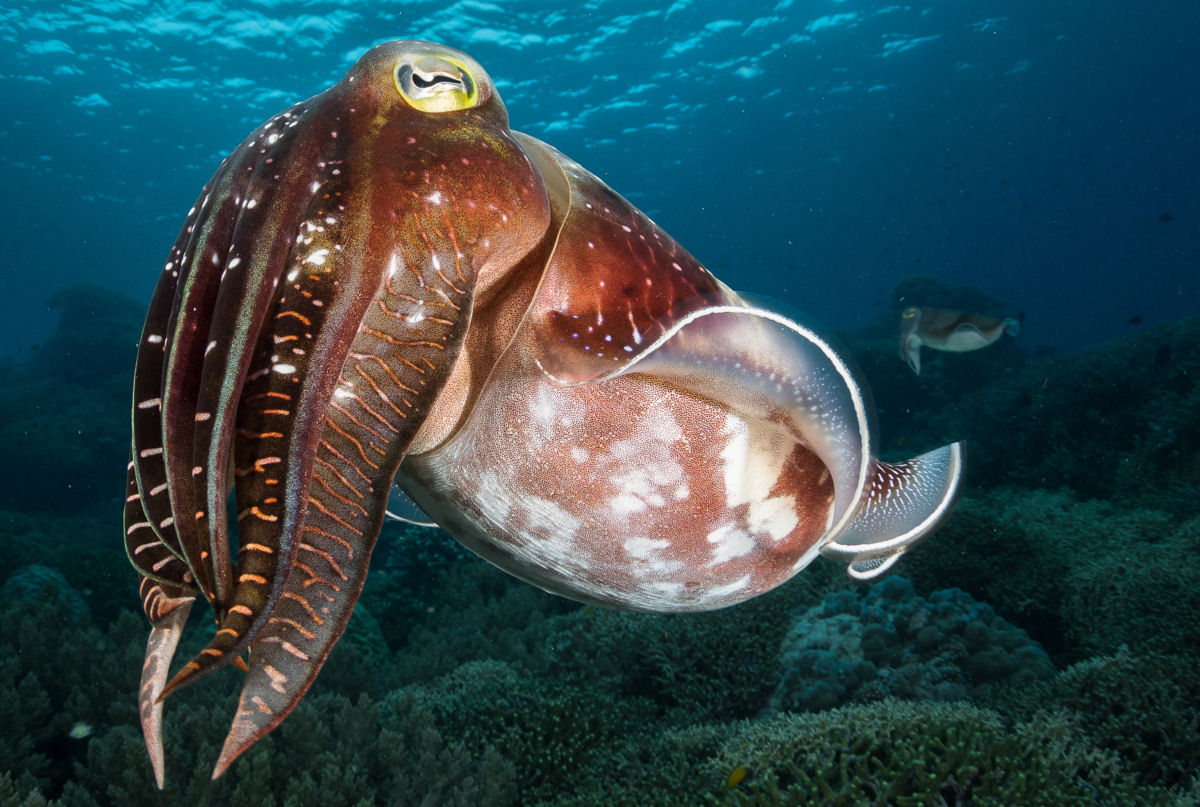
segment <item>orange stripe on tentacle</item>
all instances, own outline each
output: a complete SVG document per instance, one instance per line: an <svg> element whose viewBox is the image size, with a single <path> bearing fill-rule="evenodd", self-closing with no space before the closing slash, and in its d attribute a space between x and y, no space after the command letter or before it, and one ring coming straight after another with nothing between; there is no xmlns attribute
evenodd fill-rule
<svg viewBox="0 0 1200 807"><path fill-rule="evenodd" d="M309 503L314 505L321 513L340 525L357 535L362 536L363 532L347 522L332 512L318 499L314 496L310 495L308 499Z"/></svg>
<svg viewBox="0 0 1200 807"><path fill-rule="evenodd" d="M361 512L364 517L368 515L367 511L360 504L349 499L335 492L321 476L314 473L313 478L328 494L340 502Z"/></svg>
<svg viewBox="0 0 1200 807"><path fill-rule="evenodd" d="M293 317L301 321L306 326L311 326L311 320L296 311L287 310L277 314L275 318L277 320L282 319L285 317Z"/></svg>
<svg viewBox="0 0 1200 807"><path fill-rule="evenodd" d="M319 626L324 625L324 620L319 616L308 601L302 596L294 592L285 590L281 593L281 597L287 599L292 600L300 604L312 621Z"/></svg>
<svg viewBox="0 0 1200 807"><path fill-rule="evenodd" d="M377 338L396 346L405 347L429 347L444 351L445 345L427 340L403 340L377 330L368 328L363 328L361 332Z"/></svg>
<svg viewBox="0 0 1200 807"><path fill-rule="evenodd" d="M348 560L353 560L354 556L354 548L347 540L337 535L318 527L306 525L303 530L333 541L341 545L346 551L348 556Z"/></svg>
<svg viewBox="0 0 1200 807"><path fill-rule="evenodd" d="M380 466L370 461L366 454L361 442L356 438L340 427L331 419L327 417L326 424L339 434L355 445L364 462L377 471Z"/></svg>
<svg viewBox="0 0 1200 807"><path fill-rule="evenodd" d="M366 475L358 468L356 464L330 444L327 440L322 439L319 445L333 454L341 460L369 485L373 484L371 478Z"/></svg>
<svg viewBox="0 0 1200 807"><path fill-rule="evenodd" d="M374 428L364 423L360 420L352 413L339 403L334 402L330 404L330 408L341 413L364 431L368 432L382 442L386 442L386 436ZM353 399L366 408L359 397L356 394ZM395 428L388 424L388 427L391 431L396 432ZM386 453L371 445L380 454Z"/></svg>
<svg viewBox="0 0 1200 807"><path fill-rule="evenodd" d="M347 581L348 578L330 553L304 542L300 542L299 549L315 554L324 560L343 581Z"/></svg>
<svg viewBox="0 0 1200 807"><path fill-rule="evenodd" d="M352 485L349 482L334 465L318 455L314 459L314 463L326 467L334 474L344 487L353 493L360 499L364 498L364 494Z"/></svg>

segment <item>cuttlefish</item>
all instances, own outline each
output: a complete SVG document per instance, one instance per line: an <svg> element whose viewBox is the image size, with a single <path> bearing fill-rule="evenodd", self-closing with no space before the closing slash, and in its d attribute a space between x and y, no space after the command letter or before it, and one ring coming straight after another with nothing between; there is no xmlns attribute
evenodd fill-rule
<svg viewBox="0 0 1200 807"><path fill-rule="evenodd" d="M841 561L858 580L880 576L945 517L959 489L964 449L954 442L899 463L878 460L873 406L849 361L815 328L743 299L602 180L549 145L509 128L507 111L489 75L468 54L431 43L401 40L371 49L331 88L270 118L229 155L198 197L160 273L141 338L135 372L125 519L126 552L141 578L144 610L152 623L138 704L156 781L163 780L162 702L169 694L224 667L245 670L241 697L214 776L283 720L304 695L345 628L361 591L395 484L449 534L492 563L546 590L587 603L640 611L703 611L732 605L781 585L820 554ZM212 609L216 630L208 645L171 675L169 668L191 605L201 599ZM560 91L559 76L544 75L545 93ZM226 515L231 490L236 533Z"/></svg>
<svg viewBox="0 0 1200 807"><path fill-rule="evenodd" d="M899 335L899 355L918 376L921 370L920 350L922 346L945 352L969 352L989 346L1006 333L1015 336L1019 330L1019 321L1011 317L1002 318L971 313L958 310L932 307L908 307L902 311Z"/></svg>

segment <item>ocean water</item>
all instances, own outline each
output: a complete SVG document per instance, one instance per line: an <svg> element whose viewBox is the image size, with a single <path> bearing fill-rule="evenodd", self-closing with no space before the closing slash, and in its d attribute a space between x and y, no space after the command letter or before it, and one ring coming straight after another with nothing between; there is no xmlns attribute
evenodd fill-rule
<svg viewBox="0 0 1200 807"><path fill-rule="evenodd" d="M0 202L0 598L0 804L72 804L1191 804L1200 803L1200 619L1200 156L1200 8L1187 4L957 1L902 6L853 0L641 3L599 0L573 5L477 0L450 3L110 2L14 3L0 11L5 169ZM190 207L223 158L266 118L333 85L374 45L397 38L430 40L470 53L491 75L515 129L550 143L625 196L730 287L832 333L878 409L878 454L894 462L960 439L968 444L963 492L944 524L877 586L847 581L842 564L820 559L774 592L712 614L646 615L578 605L501 574L435 529L385 524L354 619L298 710L213 783L208 777L235 709L241 674L228 668L166 700L166 791L157 791L138 726L137 691L148 626L122 542L123 468L129 454L132 368L147 304ZM897 333L909 305L959 310L1020 323L986 347L960 353L924 347L918 375L897 354ZM202 602L194 612L176 666L207 643L213 624Z"/></svg>

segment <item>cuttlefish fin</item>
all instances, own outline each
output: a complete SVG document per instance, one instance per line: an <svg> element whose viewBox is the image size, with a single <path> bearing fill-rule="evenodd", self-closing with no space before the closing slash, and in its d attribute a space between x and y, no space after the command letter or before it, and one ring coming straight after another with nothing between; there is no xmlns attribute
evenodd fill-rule
<svg viewBox="0 0 1200 807"><path fill-rule="evenodd" d="M164 782L164 755L161 729L163 705L159 698L166 682L169 668L195 597L191 596L174 596L180 592L165 590L164 586L148 580L143 580L143 607L152 624L145 656L139 691L139 715L145 743L158 789L162 790Z"/></svg>
<svg viewBox="0 0 1200 807"><path fill-rule="evenodd" d="M880 576L893 566L901 554L934 529L948 513L960 490L965 450L963 442L955 442L898 464L873 460L870 477L860 502L858 514L834 540L821 548L824 555L849 562L848 574L854 579L867 580Z"/></svg>
<svg viewBox="0 0 1200 807"><path fill-rule="evenodd" d="M883 575L897 563L904 553L902 549L891 555L880 557L865 558L853 561L848 566L848 576L857 581L867 581L875 579Z"/></svg>
<svg viewBox="0 0 1200 807"><path fill-rule="evenodd" d="M386 520L399 522L425 528L439 528L438 523L431 518L412 498L397 485L393 484L390 489L388 503L384 515Z"/></svg>

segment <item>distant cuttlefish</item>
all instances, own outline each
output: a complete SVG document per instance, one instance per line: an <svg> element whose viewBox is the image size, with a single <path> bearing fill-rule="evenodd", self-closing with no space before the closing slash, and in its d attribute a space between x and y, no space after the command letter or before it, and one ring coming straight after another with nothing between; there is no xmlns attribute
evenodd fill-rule
<svg viewBox="0 0 1200 807"><path fill-rule="evenodd" d="M920 351L922 346L946 352L965 352L977 350L994 343L1006 332L1015 336L1019 330L1019 321L1011 317L1002 318L975 314L956 310L927 307L908 307L902 312L899 339L899 354L918 376L921 370Z"/></svg>

